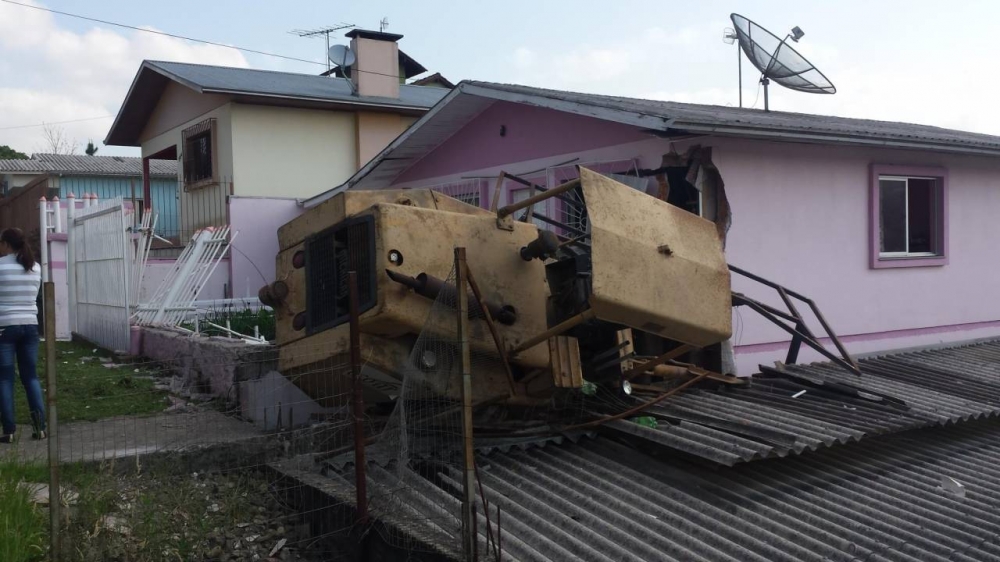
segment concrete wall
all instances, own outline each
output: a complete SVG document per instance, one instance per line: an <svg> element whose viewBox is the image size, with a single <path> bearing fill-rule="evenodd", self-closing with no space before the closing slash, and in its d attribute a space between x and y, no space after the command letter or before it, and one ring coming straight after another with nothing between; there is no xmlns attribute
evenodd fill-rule
<svg viewBox="0 0 1000 562"><path fill-rule="evenodd" d="M140 142L144 145L152 139L172 132L177 127L183 128L193 121L197 121L207 118L207 114L229 102L228 96L209 94L201 94L187 87L169 80L154 110L151 114L139 138ZM143 156L147 156L153 152L146 152L144 147Z"/></svg>
<svg viewBox="0 0 1000 562"><path fill-rule="evenodd" d="M25 174L17 173L7 173L3 174L0 174L0 181L7 182L7 190L13 190L22 187L43 174L37 173L29 173Z"/></svg>
<svg viewBox="0 0 1000 562"><path fill-rule="evenodd" d="M235 195L273 197L308 197L340 184L357 170L357 156L354 113L344 112L234 104L232 108L233 170L235 170L233 191Z"/></svg>
<svg viewBox="0 0 1000 562"><path fill-rule="evenodd" d="M1000 237L1000 221L995 221L995 209L1000 208L1000 160L915 151L827 146L703 137L673 145L682 154L691 143L713 147L713 159L720 171L732 210L733 224L728 236L727 261L812 297L837 332L854 352L865 352L1000 335L1000 300L987 298L998 275L994 245ZM395 187L430 187L456 181L462 176L494 176L502 169L517 174L578 159L575 163L609 161L632 157L644 168L658 168L663 154L671 150L671 142L655 138L590 149L586 146L631 136L617 124L598 125L589 118L542 116L537 108L524 107L521 120L496 105L402 175ZM873 270L869 266L869 167L872 163L946 167L949 172L949 264L944 266ZM734 336L741 372L749 373L758 363L784 359L788 336L747 309L734 312ZM515 128L537 126L539 132L558 121L562 132L531 150L522 143L507 143L498 134L500 121L508 123L507 138L517 133ZM736 277L733 288L780 307L781 303L775 294ZM803 352L799 361L819 358L815 353Z"/></svg>
<svg viewBox="0 0 1000 562"><path fill-rule="evenodd" d="M413 118L390 113L364 112L358 112L356 117L357 121L357 158L356 165L358 169L376 156L413 122Z"/></svg>
<svg viewBox="0 0 1000 562"><path fill-rule="evenodd" d="M282 199L232 196L229 201L230 223L233 231L238 233L232 244L231 265L234 298L256 297L260 287L275 280L275 260L278 250L277 229L300 214L302 210L295 199Z"/></svg>

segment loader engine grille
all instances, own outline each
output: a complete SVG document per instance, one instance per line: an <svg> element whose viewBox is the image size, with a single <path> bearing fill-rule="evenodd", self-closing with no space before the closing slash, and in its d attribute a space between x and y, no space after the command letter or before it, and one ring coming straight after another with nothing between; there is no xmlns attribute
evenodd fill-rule
<svg viewBox="0 0 1000 562"><path fill-rule="evenodd" d="M357 272L360 305L359 314L371 309L376 303L376 286L375 233L373 217L367 216L350 219L310 237L306 242L307 321L306 330L310 334L340 325L349 320L349 298L348 273L353 270Z"/></svg>

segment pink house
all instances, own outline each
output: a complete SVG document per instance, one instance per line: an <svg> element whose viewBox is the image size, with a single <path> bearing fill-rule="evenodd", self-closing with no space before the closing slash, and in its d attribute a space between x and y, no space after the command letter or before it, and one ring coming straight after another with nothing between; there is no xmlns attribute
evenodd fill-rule
<svg viewBox="0 0 1000 562"><path fill-rule="evenodd" d="M576 165L587 166L713 220L726 240L727 261L813 298L851 353L859 354L1000 336L1000 302L989 288L1000 276L995 240L1000 240L1000 137L909 124L599 96L479 82L463 82L340 187L305 201L308 208L344 189L435 188L484 207L525 198L526 187L510 180L497 184L501 170L550 188L576 175ZM733 342L740 374L785 357L790 336L748 310L735 309ZM733 290L780 306L775 295L734 276ZM550 201L545 213L572 227L571 207ZM817 360L819 355L804 349L799 361Z"/></svg>

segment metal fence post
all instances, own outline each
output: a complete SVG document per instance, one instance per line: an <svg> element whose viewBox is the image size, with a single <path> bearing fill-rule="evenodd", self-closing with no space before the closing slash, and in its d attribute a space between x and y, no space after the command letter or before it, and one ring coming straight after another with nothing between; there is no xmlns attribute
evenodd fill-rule
<svg viewBox="0 0 1000 562"><path fill-rule="evenodd" d="M457 324L461 361L462 387L462 419L464 475L463 482L462 516L463 528L463 552L466 560L475 560L477 555L477 531L475 521L475 485L476 481L474 461L471 368L468 316L469 309L468 298L466 251L462 246L454 249L455 259L458 320Z"/></svg>
<svg viewBox="0 0 1000 562"><path fill-rule="evenodd" d="M46 360L45 369L47 390L46 399L48 442L50 525L50 561L57 562L59 558L61 496L59 478L59 462L57 400L56 371L56 341L55 286L53 282L46 282L43 289L44 299L44 312L45 354Z"/></svg>
<svg viewBox="0 0 1000 562"><path fill-rule="evenodd" d="M76 324L77 308L76 265L75 231L76 201L75 194L71 191L68 197L66 228L67 239L66 254L66 266L69 320L69 328L71 333L76 332L77 328Z"/></svg>
<svg viewBox="0 0 1000 562"><path fill-rule="evenodd" d="M359 311L360 310L356 270L349 271L349 307L350 329L350 356L352 376L352 407L354 430L357 521L359 525L366 524L368 517L364 424L364 405L361 375L361 365Z"/></svg>
<svg viewBox="0 0 1000 562"><path fill-rule="evenodd" d="M48 202L43 195L39 201L39 217L40 257L39 259L42 278L43 282L47 282L49 278L48 268L49 264L48 253L48 226L49 222L48 215Z"/></svg>

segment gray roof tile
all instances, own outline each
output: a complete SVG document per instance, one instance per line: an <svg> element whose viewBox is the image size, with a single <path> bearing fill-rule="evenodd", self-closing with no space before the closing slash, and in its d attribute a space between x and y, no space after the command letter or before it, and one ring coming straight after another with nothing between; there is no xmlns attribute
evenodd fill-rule
<svg viewBox="0 0 1000 562"><path fill-rule="evenodd" d="M355 103L368 103L387 107L397 106L429 108L446 95L449 91L438 88L404 85L400 85L400 99L367 96L363 97L354 95L348 79L306 74L161 61L146 61L148 66L203 92L271 96L328 101L341 101Z"/></svg>
<svg viewBox="0 0 1000 562"><path fill-rule="evenodd" d="M858 139L909 142L916 144L931 143L960 147L1000 150L1000 136L954 130L928 125L799 113L651 100L561 91L516 85L469 81L468 84L500 92L555 100L590 106L607 108L662 118L673 122L673 127L680 129L693 126L726 128L732 130L786 132L806 135L811 134L826 136L836 135Z"/></svg>
<svg viewBox="0 0 1000 562"><path fill-rule="evenodd" d="M0 173L47 173L89 176L142 176L142 159L137 157L70 155L36 153L29 159L14 159L0 160ZM177 172L177 162L170 160L150 160L150 172L152 176L165 177L175 177Z"/></svg>
<svg viewBox="0 0 1000 562"><path fill-rule="evenodd" d="M496 509L500 509L504 559L513 561L608 560L661 561L909 561L1000 561L1000 423L989 421L885 437L803 456L754 463L714 471L668 456L650 456L646 451L603 437L477 456L479 491L490 505L492 534L496 536ZM431 472L373 466L368 473L370 514L386 524L397 545L410 538L459 560L461 535L460 513L461 473L454 465L444 465ZM329 477L330 490L345 502L353 503L353 468ZM486 550L487 526L481 506L477 506L480 553ZM963 495L947 491L942 484L948 478L964 485Z"/></svg>

